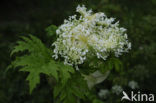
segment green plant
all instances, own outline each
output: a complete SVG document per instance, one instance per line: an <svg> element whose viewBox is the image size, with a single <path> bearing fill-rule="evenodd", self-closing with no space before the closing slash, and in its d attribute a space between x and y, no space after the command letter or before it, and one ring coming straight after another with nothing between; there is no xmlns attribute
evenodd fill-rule
<svg viewBox="0 0 156 103"><path fill-rule="evenodd" d="M118 23L113 24L114 19L111 18L109 19L102 13L91 14L91 12L86 10L85 6L81 7L78 6L77 10L81 13L84 19L76 20L75 16L68 19L70 20L65 22L60 28L56 30L57 26L51 26L47 29L49 37L55 33L60 34L56 42L52 44L56 47L52 50L50 49L43 44L40 39L32 35L28 37L21 37L22 41L17 41L17 44L11 52L11 56L16 55L15 60L11 63L10 67L15 68L19 68L19 70L25 72L29 72L29 73L26 79L29 81L30 93L33 91L36 85L40 83L40 75L41 73L47 76L47 80L53 89L54 103L80 103L80 101L91 101L94 103L99 103L103 102L94 94L95 91L93 87L97 84L102 83L107 77L110 73L110 71L114 70L119 73L122 71L122 63L117 57L123 52L127 52L130 48L130 44L127 40L127 35L125 34L125 28L120 28ZM74 32L73 29L79 30L78 26L83 27L83 25L87 29L92 31L86 36L84 31ZM69 31L68 30L70 24L72 24ZM71 36L68 35L68 32L70 33L71 30ZM102 40L108 41L103 43ZM52 58L53 55L56 59ZM90 22L86 22L87 19ZM65 31L66 35L63 35ZM66 44L63 44L65 40ZM67 34L69 37L66 38ZM108 45L103 45L106 43ZM81 33L81 35L77 34ZM75 38L78 37L78 39Z"/></svg>

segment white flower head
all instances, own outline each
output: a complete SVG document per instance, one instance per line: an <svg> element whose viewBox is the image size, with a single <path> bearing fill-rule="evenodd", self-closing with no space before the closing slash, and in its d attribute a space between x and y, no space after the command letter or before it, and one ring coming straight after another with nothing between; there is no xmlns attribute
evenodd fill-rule
<svg viewBox="0 0 156 103"><path fill-rule="evenodd" d="M57 40L53 43L53 46L55 46L54 53L56 54L52 57L55 57L56 59L60 56L59 55L64 58L64 64L75 65L81 64L87 59L87 55L92 56L97 56L97 58L101 58L105 61L109 55L113 53L116 57L117 57L123 53L128 51L131 47L131 45L128 41L128 39L125 28L120 28L119 26L119 22L114 23L115 18L108 18L105 14L100 12L98 13L92 13L92 9L87 11L87 9L84 5L82 6L78 6L76 10L80 15L78 19L76 15L70 16L68 20L65 20L63 24L56 30L56 32L58 36Z"/></svg>
<svg viewBox="0 0 156 103"><path fill-rule="evenodd" d="M122 93L123 90L121 86L117 85L114 85L112 88L112 92L116 94L116 95L120 95L118 94Z"/></svg>
<svg viewBox="0 0 156 103"><path fill-rule="evenodd" d="M132 89L134 89L139 88L138 83L135 81L130 81L128 84L128 86Z"/></svg>
<svg viewBox="0 0 156 103"><path fill-rule="evenodd" d="M105 99L107 98L109 94L109 90L105 89L101 89L98 94L100 98Z"/></svg>

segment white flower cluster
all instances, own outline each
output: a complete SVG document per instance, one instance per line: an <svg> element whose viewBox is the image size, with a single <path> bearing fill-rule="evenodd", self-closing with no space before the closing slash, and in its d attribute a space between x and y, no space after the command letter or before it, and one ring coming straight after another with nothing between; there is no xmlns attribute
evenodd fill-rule
<svg viewBox="0 0 156 103"><path fill-rule="evenodd" d="M119 95L123 90L123 88L122 87L118 85L114 85L112 88L112 92L116 94L117 95Z"/></svg>
<svg viewBox="0 0 156 103"><path fill-rule="evenodd" d="M117 57L123 53L123 52L127 52L131 47L131 43L128 42L127 34L125 33L126 29L124 28L120 28L119 26L119 22L114 22L114 18L107 18L107 17L104 13L98 12L100 13L92 13L92 10L87 11L86 7L84 5L82 6L78 6L76 10L77 12L81 14L79 17L76 15L70 16L68 20L64 20L64 24L61 25L56 31L58 37L56 41L52 44L55 46L54 53L56 54L52 56L56 58L54 59L57 59L59 55L64 58L64 62L65 64L74 65L82 64L85 60L87 57L87 55L91 56L93 55L98 57L96 58L102 58L104 61L112 52Z"/></svg>
<svg viewBox="0 0 156 103"><path fill-rule="evenodd" d="M134 89L139 88L138 83L135 81L130 81L128 84L128 86L132 89Z"/></svg>
<svg viewBox="0 0 156 103"><path fill-rule="evenodd" d="M98 94L100 98L105 99L107 98L109 94L109 90L105 89L101 89Z"/></svg>

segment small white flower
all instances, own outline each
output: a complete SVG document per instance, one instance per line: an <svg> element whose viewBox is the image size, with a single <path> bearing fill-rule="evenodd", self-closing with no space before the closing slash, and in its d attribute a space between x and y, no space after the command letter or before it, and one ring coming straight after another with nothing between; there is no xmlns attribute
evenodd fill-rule
<svg viewBox="0 0 156 103"><path fill-rule="evenodd" d="M112 88L112 92L116 94L117 95L118 95L123 91L122 87L118 85L114 85Z"/></svg>
<svg viewBox="0 0 156 103"><path fill-rule="evenodd" d="M133 81L130 81L128 84L128 85L131 89L135 89L139 87L137 82Z"/></svg>
<svg viewBox="0 0 156 103"><path fill-rule="evenodd" d="M107 98L109 94L109 90L105 89L101 89L98 94L100 98L105 99Z"/></svg>

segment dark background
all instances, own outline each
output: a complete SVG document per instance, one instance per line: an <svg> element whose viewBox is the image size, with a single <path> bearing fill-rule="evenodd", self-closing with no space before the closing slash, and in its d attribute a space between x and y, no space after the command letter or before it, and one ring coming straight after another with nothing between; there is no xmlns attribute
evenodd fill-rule
<svg viewBox="0 0 156 103"><path fill-rule="evenodd" d="M67 19L71 15L75 14L75 9L78 4L85 4L87 8L92 8L94 12L101 11L99 12L104 12L110 17L114 17L121 22L120 23L121 26L127 28L129 38L132 43L132 49L129 54L124 55L121 59L123 62L125 71L123 76L118 77L114 77L113 83L117 83L124 86L124 82L127 81L134 80L138 82L140 89L145 92L152 93L156 93L156 0L1 0L0 3L0 103L52 103L52 92L44 76L41 75L41 83L34 91L30 96L28 84L25 80L27 73L19 72L13 69L6 72L6 67L10 64L11 60L10 56L10 52L15 44L15 43L19 38L19 36L24 35L32 34L38 37L48 46L54 41L48 35L45 30L48 26L52 24L58 26L62 24L64 19Z"/></svg>

